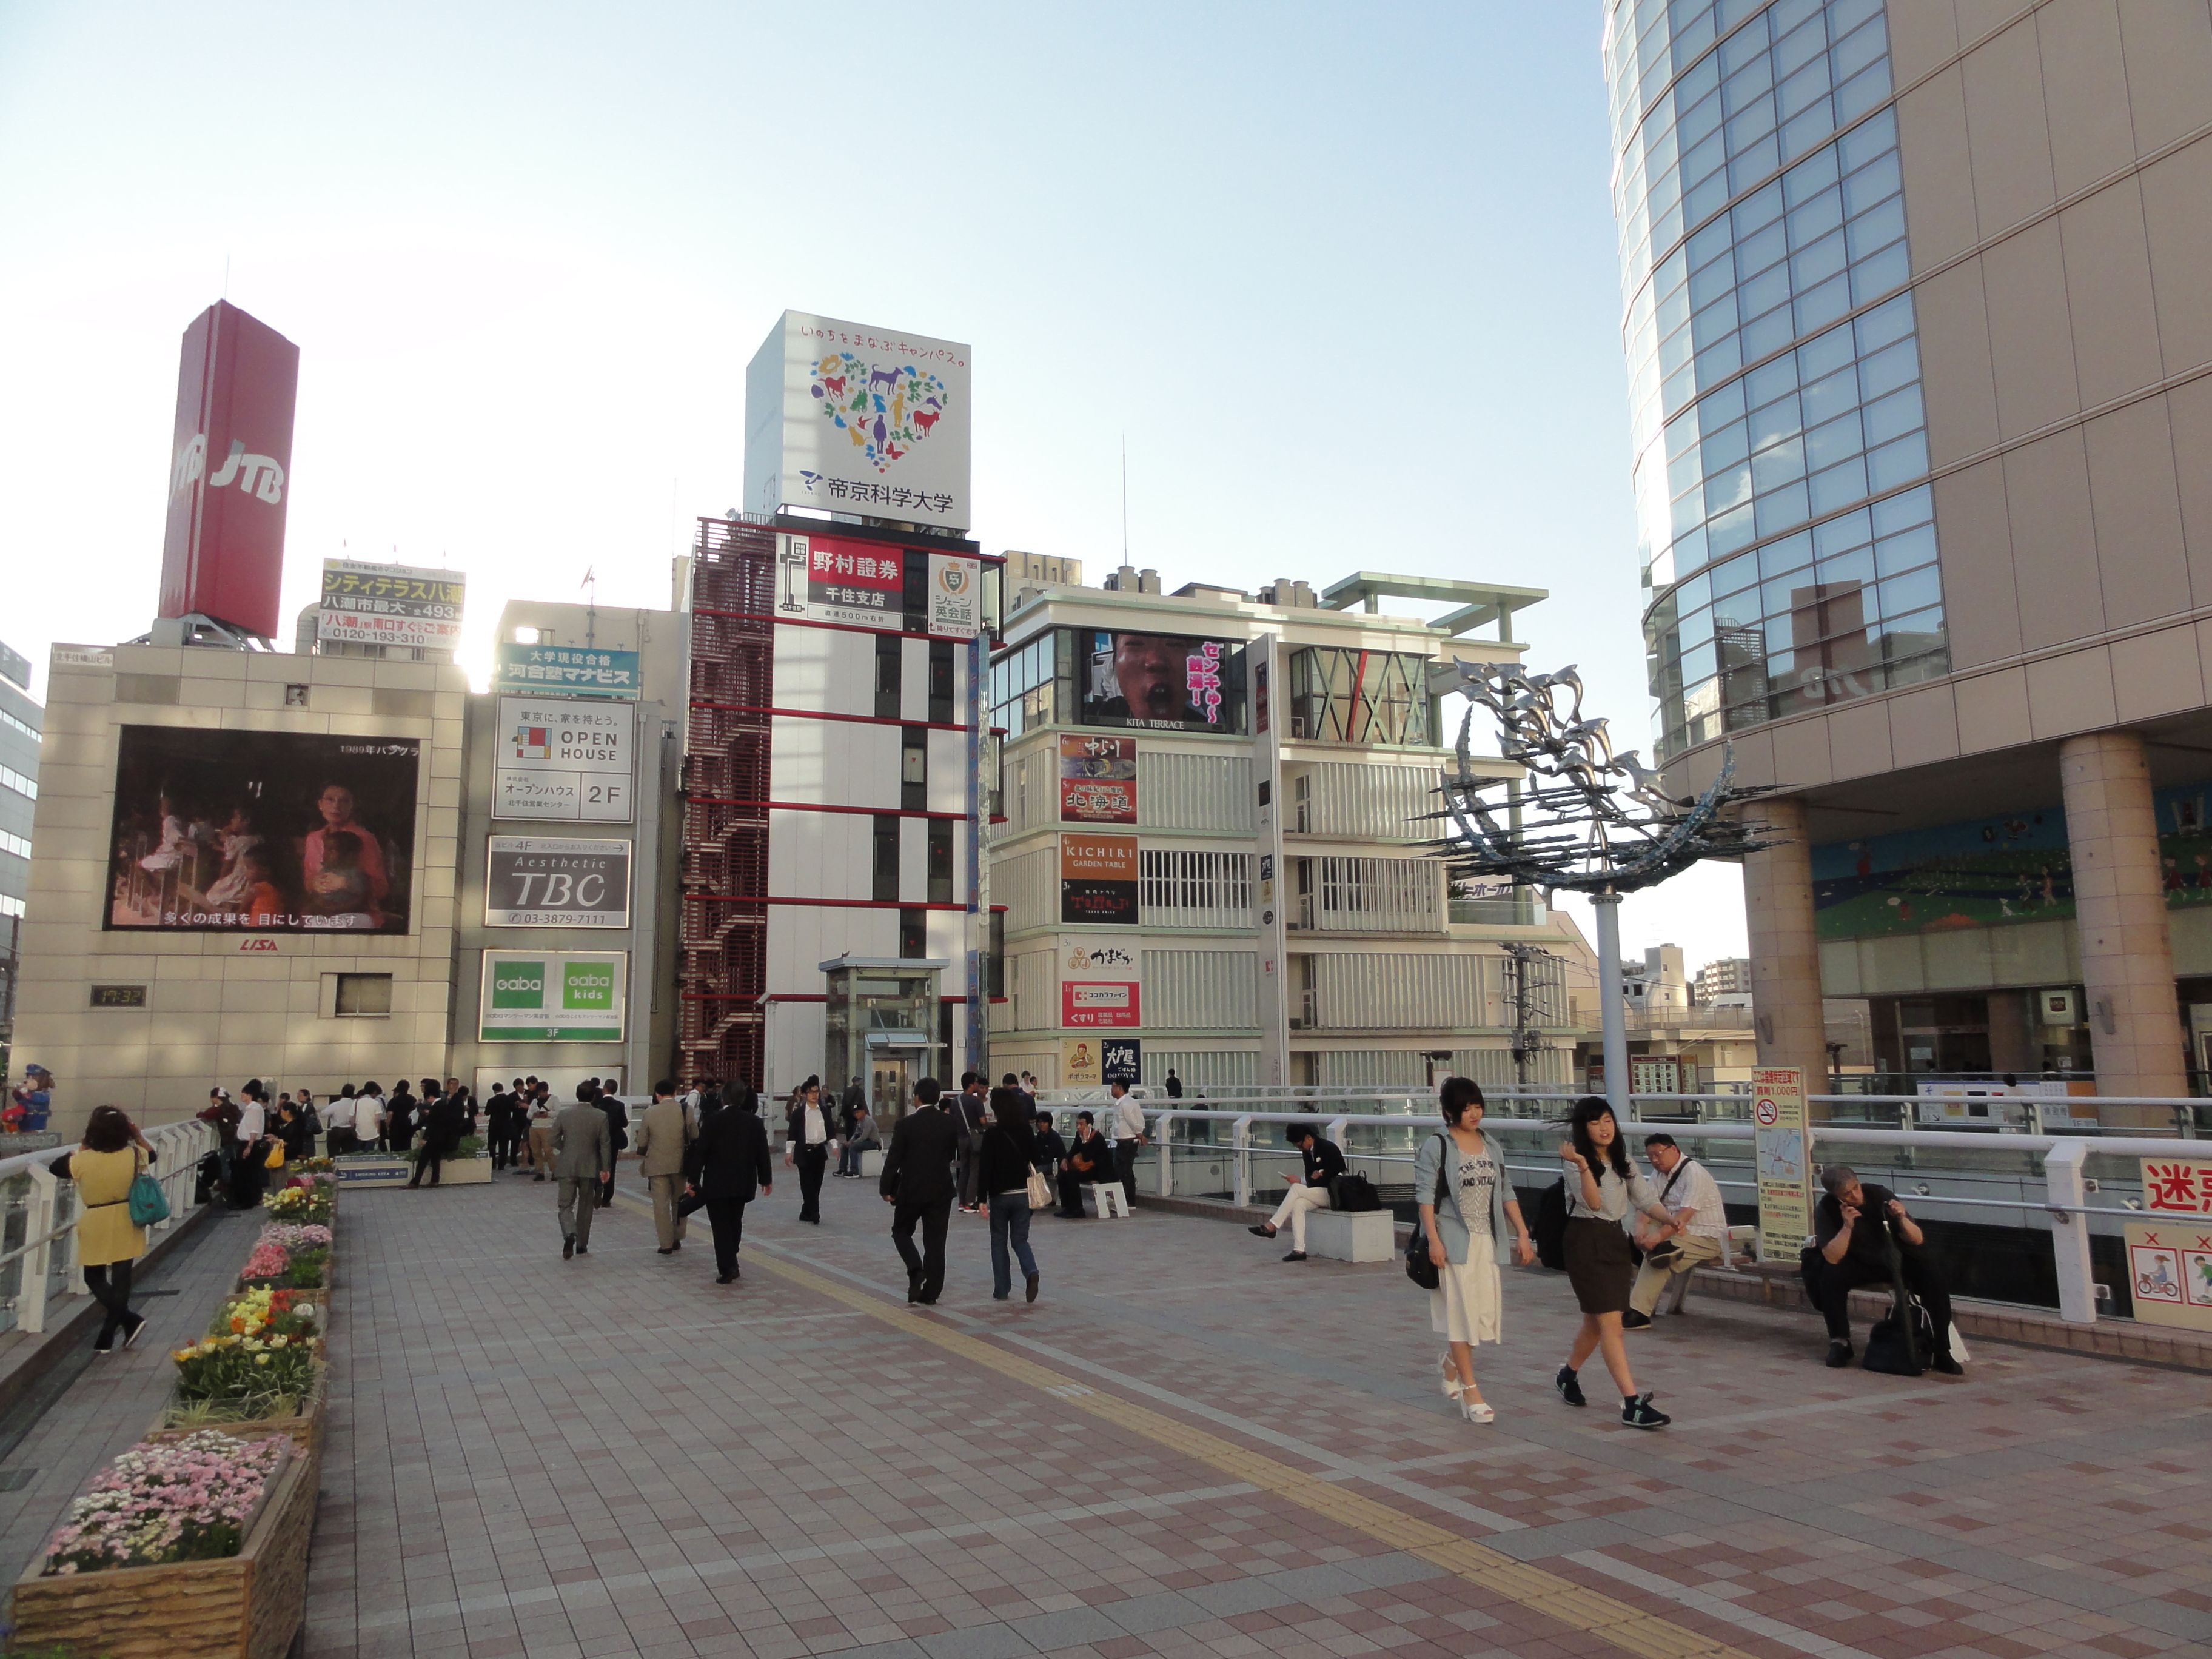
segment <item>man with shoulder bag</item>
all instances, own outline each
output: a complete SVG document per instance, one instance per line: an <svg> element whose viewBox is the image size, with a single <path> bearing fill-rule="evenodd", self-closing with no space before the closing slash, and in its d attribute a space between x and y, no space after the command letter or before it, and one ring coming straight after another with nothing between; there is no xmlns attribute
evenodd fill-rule
<svg viewBox="0 0 2212 1659"><path fill-rule="evenodd" d="M1630 1294L1630 1307L1622 1316L1623 1329L1648 1328L1660 1299L1677 1277L1703 1265L1725 1259L1729 1246L1728 1221L1717 1185L1701 1163L1686 1156L1671 1135L1662 1133L1649 1135L1644 1141L1661 1205L1673 1215L1672 1227L1662 1228L1639 1218L1637 1231L1646 1254Z"/></svg>

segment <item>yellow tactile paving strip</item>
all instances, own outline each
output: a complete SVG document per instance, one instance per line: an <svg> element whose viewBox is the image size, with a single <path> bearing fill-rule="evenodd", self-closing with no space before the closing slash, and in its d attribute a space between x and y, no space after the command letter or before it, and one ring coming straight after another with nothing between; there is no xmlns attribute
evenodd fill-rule
<svg viewBox="0 0 2212 1659"><path fill-rule="evenodd" d="M1624 1604L1596 1590L1467 1540L1441 1527L1255 1452L1161 1413L1121 1398L868 1293L781 1260L754 1254L747 1262L787 1281L872 1316L910 1337L921 1340L1169 1449L1200 1461L1336 1523L1437 1565L1474 1585L1646 1659L1751 1659L1739 1649Z"/></svg>

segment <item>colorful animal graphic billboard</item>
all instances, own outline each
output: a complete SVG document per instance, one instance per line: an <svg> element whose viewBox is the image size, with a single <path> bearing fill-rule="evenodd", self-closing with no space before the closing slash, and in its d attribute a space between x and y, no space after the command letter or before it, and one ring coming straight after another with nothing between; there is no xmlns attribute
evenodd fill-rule
<svg viewBox="0 0 2212 1659"><path fill-rule="evenodd" d="M771 514L788 507L851 513L903 522L967 529L969 525L969 348L964 344L795 312L786 312L753 357L747 374L745 483L747 510Z"/></svg>

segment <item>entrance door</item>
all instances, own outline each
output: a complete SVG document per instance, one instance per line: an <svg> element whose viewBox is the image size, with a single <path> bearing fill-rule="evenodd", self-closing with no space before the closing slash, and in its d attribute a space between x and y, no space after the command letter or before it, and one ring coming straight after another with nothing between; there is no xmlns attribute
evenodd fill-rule
<svg viewBox="0 0 2212 1659"><path fill-rule="evenodd" d="M894 1055L879 1054L870 1056L871 1079L870 1096L872 1110L878 1126L878 1134L887 1139L890 1129L902 1116L909 1098L912 1081L908 1060Z"/></svg>

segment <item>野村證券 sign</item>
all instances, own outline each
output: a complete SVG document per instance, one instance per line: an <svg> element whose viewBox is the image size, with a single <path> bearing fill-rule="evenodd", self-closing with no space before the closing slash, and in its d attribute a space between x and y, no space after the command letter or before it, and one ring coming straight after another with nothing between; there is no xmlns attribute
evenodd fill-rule
<svg viewBox="0 0 2212 1659"><path fill-rule="evenodd" d="M618 1042L623 1040L627 996L627 955L620 952L511 951L487 951L483 953L478 1039L484 1042Z"/></svg>
<svg viewBox="0 0 2212 1659"><path fill-rule="evenodd" d="M566 696L635 700L641 694L640 655L637 652L593 647L503 642L498 644L490 685L494 691L557 691Z"/></svg>
<svg viewBox="0 0 2212 1659"><path fill-rule="evenodd" d="M636 710L630 704L600 699L499 697L493 816L499 818L631 823Z"/></svg>

